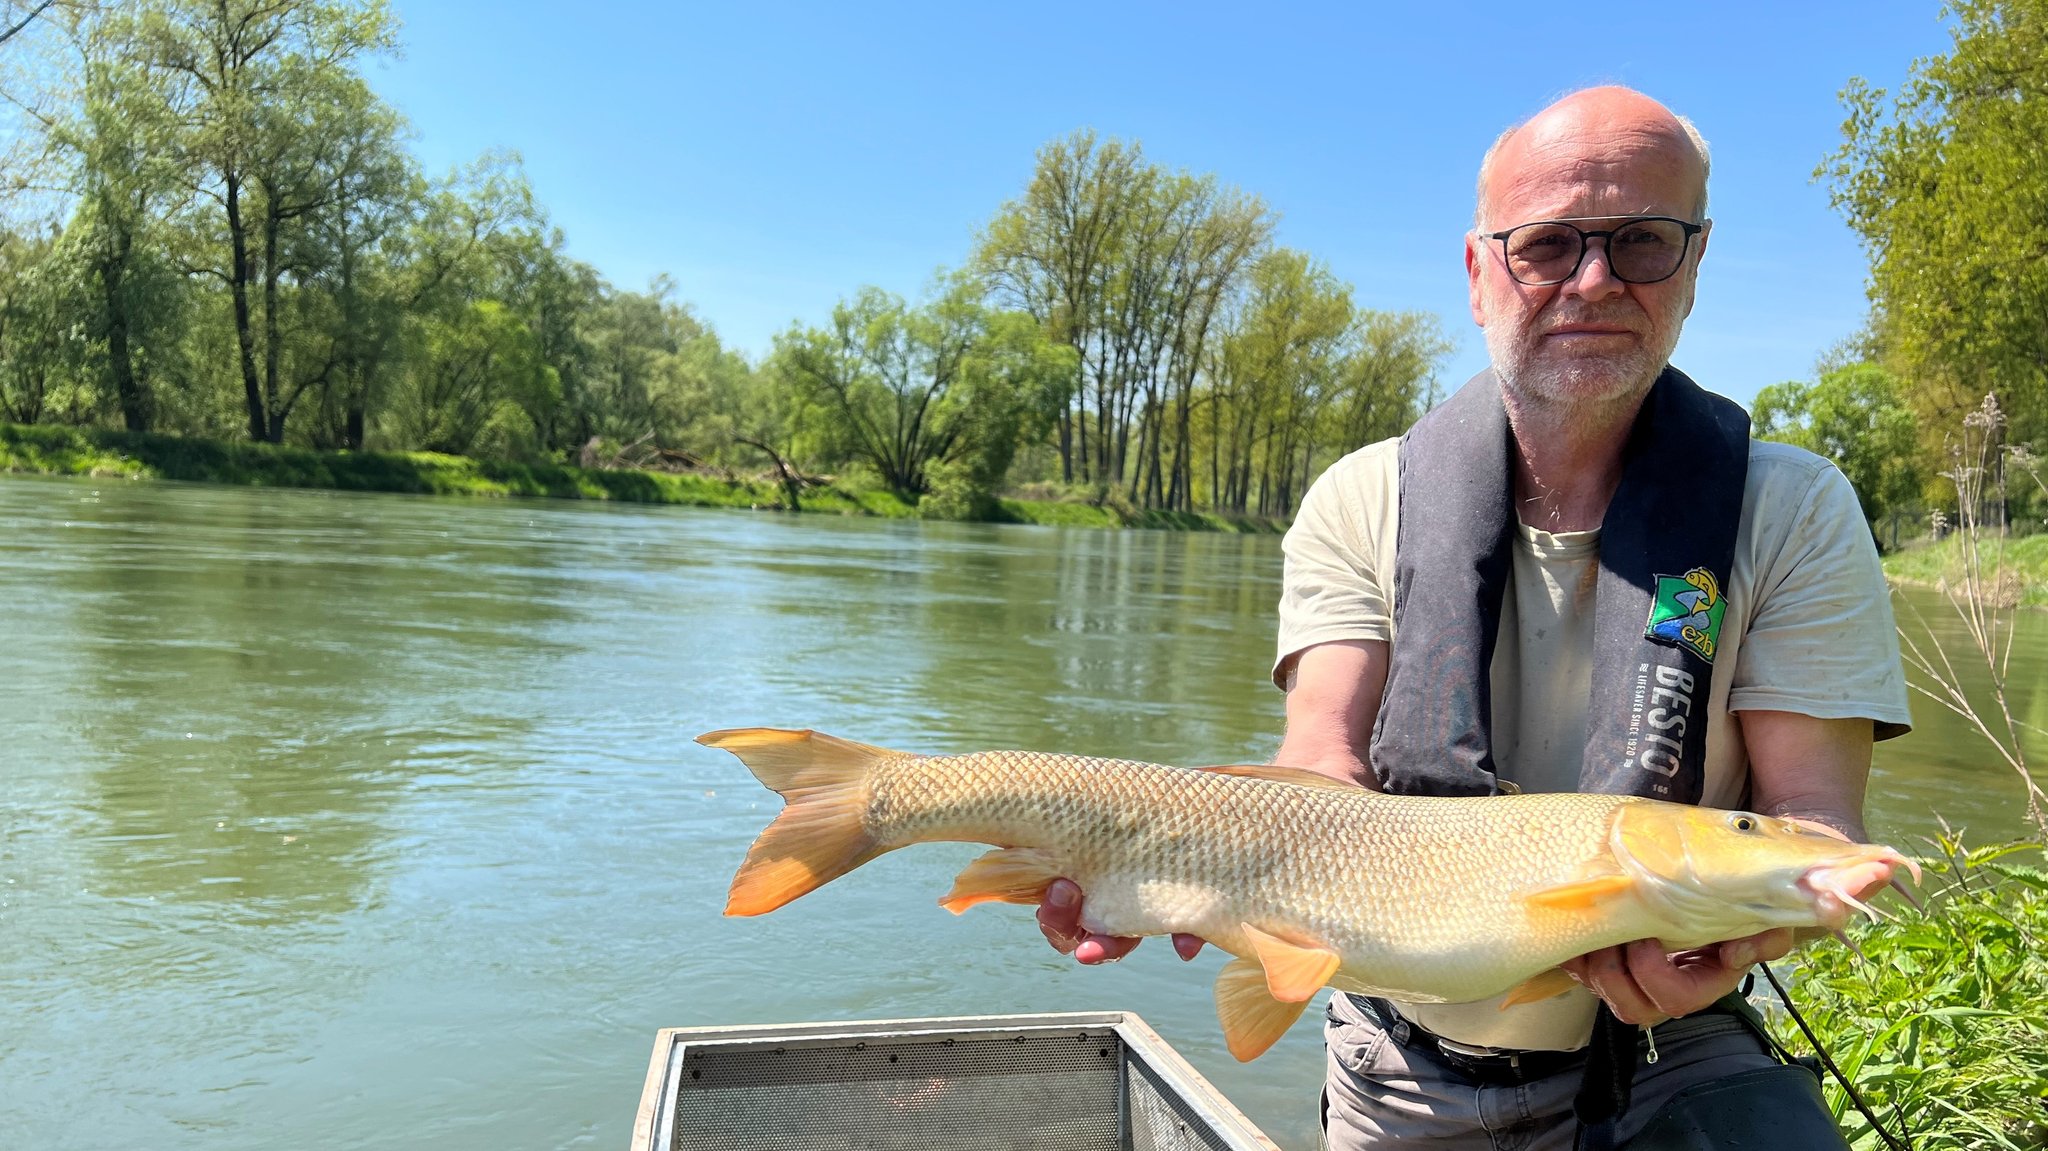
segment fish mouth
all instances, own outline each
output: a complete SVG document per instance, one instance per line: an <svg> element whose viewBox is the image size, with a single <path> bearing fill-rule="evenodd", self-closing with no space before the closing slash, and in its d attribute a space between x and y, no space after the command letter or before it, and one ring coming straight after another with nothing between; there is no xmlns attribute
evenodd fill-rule
<svg viewBox="0 0 2048 1151"><path fill-rule="evenodd" d="M1912 895L1896 877L1896 870L1903 865L1917 886L1921 879L1921 871L1917 863L1892 848L1876 848L1871 855L1842 862L1823 864L1810 868L1800 876L1796 885L1811 899L1822 926L1839 933L1857 911L1874 920L1885 918L1884 914L1864 901L1860 894L1888 885L1898 889L1911 901Z"/></svg>

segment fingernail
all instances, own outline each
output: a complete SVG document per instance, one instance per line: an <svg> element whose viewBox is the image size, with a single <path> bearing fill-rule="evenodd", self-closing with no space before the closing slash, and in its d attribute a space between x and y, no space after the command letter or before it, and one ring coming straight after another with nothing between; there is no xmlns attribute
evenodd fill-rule
<svg viewBox="0 0 2048 1151"><path fill-rule="evenodd" d="M1066 910L1075 906L1077 902L1075 889L1070 884L1062 883L1054 883L1048 891L1046 901L1049 907L1059 910Z"/></svg>
<svg viewBox="0 0 2048 1151"><path fill-rule="evenodd" d="M1726 959L1726 965L1732 968L1739 969L1748 968L1756 962L1758 953L1756 946L1748 943L1740 943L1731 947L1730 952Z"/></svg>

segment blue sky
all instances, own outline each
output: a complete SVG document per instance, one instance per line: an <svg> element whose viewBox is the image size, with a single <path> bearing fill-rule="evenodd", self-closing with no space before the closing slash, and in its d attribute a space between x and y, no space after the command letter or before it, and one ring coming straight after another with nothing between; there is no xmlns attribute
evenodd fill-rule
<svg viewBox="0 0 2048 1151"><path fill-rule="evenodd" d="M1459 347L1443 373L1449 385L1485 365L1483 342L1467 316L1460 252L1478 156L1498 131L1572 88L1608 81L1635 85L1694 119L1713 146L1712 241L1696 309L1674 360L1709 386L1746 402L1764 385L1809 375L1816 357L1863 322L1865 257L1810 173L1840 142L1840 89L1852 75L1896 88L1913 59L1948 48L1936 2L1660 5L1591 18L1546 17L1534 6L1478 3L1275 5L1056 3L1013 5L530 3L525 0L395 0L404 55L371 67L372 83L411 120L422 163L438 172L491 149L515 149L571 252L628 289L663 273L730 345L757 359L790 322L822 323L835 301L870 283L917 299L937 268L963 262L980 227L1027 182L1038 147L1079 127L1141 143L1155 164L1207 173L1263 197L1280 214L1279 241L1325 260L1365 307L1434 311Z"/></svg>

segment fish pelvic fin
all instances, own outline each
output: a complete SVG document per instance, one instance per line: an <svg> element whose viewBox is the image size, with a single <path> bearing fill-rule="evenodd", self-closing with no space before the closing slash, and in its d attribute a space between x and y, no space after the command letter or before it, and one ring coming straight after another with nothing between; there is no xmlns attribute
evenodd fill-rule
<svg viewBox="0 0 2048 1151"><path fill-rule="evenodd" d="M956 878L952 890L938 902L947 910L959 914L978 903L995 902L1037 905L1042 902L1046 888L1064 873L1052 853L1034 848L999 848L976 858Z"/></svg>
<svg viewBox="0 0 2048 1151"><path fill-rule="evenodd" d="M1559 966L1538 973L1514 987L1502 999L1498 1007L1503 1010L1513 1006L1547 1000L1566 993L1579 984Z"/></svg>
<svg viewBox="0 0 2048 1151"><path fill-rule="evenodd" d="M1328 947L1287 941L1247 923L1239 925L1251 941L1271 996L1282 1002L1304 1003L1324 986L1340 966L1341 957Z"/></svg>
<svg viewBox="0 0 2048 1151"><path fill-rule="evenodd" d="M1220 973L1215 986L1217 1009L1228 1050L1240 1062L1249 1062L1265 1052L1284 1035L1305 1009L1306 1001L1283 1001L1275 998L1268 989L1266 971L1258 961L1239 957L1226 965Z"/></svg>
<svg viewBox="0 0 2048 1151"><path fill-rule="evenodd" d="M864 824L871 774L878 762L899 757L898 753L807 730L749 728L706 732L696 742L733 752L763 784L785 796L785 807L753 843L732 882L725 911L727 916L752 916L769 912L852 870L888 849L875 840Z"/></svg>

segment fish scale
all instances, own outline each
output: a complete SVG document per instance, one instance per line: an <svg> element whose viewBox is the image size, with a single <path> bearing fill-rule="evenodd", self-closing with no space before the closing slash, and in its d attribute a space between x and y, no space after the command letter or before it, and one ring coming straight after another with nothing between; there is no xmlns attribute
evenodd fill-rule
<svg viewBox="0 0 2048 1151"><path fill-rule="evenodd" d="M1196 769L1023 750L922 757L810 732L750 727L706 734L699 741L731 751L788 804L754 844L733 883L727 914L766 913L887 851L920 842L968 841L997 847L964 870L942 903L956 912L980 902L1038 903L1054 878L1072 878L1086 891L1084 927L1111 935L1195 934L1238 957L1218 978L1218 1007L1233 1054L1250 1059L1271 1044L1323 985L1417 1003L1473 1002L1511 991L1510 1003L1540 999L1571 987L1557 965L1602 947L1648 937L1682 949L1782 926L1827 925L1854 896L1828 877L1907 861L1890 847L1851 844L1781 820L1614 795L1542 794L1455 798L1390 796L1295 769L1253 766Z"/></svg>

